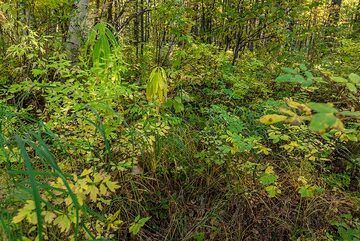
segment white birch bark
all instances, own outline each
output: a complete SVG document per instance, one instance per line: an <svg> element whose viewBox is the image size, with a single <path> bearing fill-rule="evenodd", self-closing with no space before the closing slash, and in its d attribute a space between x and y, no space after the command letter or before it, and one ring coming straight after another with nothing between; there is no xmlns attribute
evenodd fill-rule
<svg viewBox="0 0 360 241"><path fill-rule="evenodd" d="M88 12L89 0L79 0L78 2L71 18L68 32L67 45L68 50L69 50L74 58L82 41L84 36L87 17Z"/></svg>

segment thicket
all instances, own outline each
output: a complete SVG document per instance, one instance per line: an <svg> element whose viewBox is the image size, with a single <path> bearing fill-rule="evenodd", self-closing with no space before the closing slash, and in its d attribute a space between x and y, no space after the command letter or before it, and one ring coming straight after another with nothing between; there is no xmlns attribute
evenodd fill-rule
<svg viewBox="0 0 360 241"><path fill-rule="evenodd" d="M0 3L0 240L261 240L360 240L359 207L360 141L360 2L353 0L289 0L285 1L231 0L82 0L76 1L54 0L7 0Z"/></svg>

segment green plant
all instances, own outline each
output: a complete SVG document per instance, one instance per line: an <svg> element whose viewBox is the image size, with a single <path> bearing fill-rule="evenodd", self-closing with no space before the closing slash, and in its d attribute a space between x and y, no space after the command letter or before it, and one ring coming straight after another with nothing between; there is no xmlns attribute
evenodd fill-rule
<svg viewBox="0 0 360 241"><path fill-rule="evenodd" d="M331 234L327 233L327 237L331 240L337 240L346 241L344 240L354 241L360 239L360 224L357 219L358 218L354 218L351 214L347 213L340 216L337 221L333 221L332 223L337 229L337 233L333 234Z"/></svg>
<svg viewBox="0 0 360 241"><path fill-rule="evenodd" d="M353 93L357 93L357 89L360 85L360 76L356 74L352 73L348 76L348 79L347 79L340 77L332 77L332 80L337 83L339 83L342 85L346 86L347 89Z"/></svg>
<svg viewBox="0 0 360 241"><path fill-rule="evenodd" d="M158 103L159 104L163 104L165 101L167 97L168 87L166 74L164 69L160 67L158 67L153 69L150 75L150 77L146 87L146 96L149 102L150 101L154 101Z"/></svg>
<svg viewBox="0 0 360 241"><path fill-rule="evenodd" d="M151 217L147 217L141 218L141 216L137 216L134 221L129 228L129 230L131 234L136 235L140 232L141 229Z"/></svg>
<svg viewBox="0 0 360 241"><path fill-rule="evenodd" d="M300 64L299 68L293 69L294 68L283 67L282 70L285 73L280 75L275 79L276 82L281 83L287 82L292 83L296 83L301 84L302 87L307 87L311 86L314 82L314 80L318 80L318 78L314 78L313 74L308 70L305 64Z"/></svg>
<svg viewBox="0 0 360 241"><path fill-rule="evenodd" d="M275 173L272 166L268 166L265 170L264 172L259 178L260 183L264 186L265 190L270 198L276 197L277 195L281 193L281 190L279 189L276 180L277 182L278 177Z"/></svg>
<svg viewBox="0 0 360 241"><path fill-rule="evenodd" d="M92 63L95 67L101 67L105 66L109 63L113 50L117 48L119 45L108 24L104 23L105 22L100 22L95 25L92 29L88 37L85 47L85 53L89 50L91 51Z"/></svg>
<svg viewBox="0 0 360 241"><path fill-rule="evenodd" d="M360 114L359 112L355 111L339 111L330 104L321 103L317 103L311 102L306 104L302 104L294 101L291 99L287 99L286 102L291 109L281 108L278 110L285 115L280 115L276 114L266 115L260 118L260 122L264 124L274 124L280 122L284 122L289 123L294 125L298 125L306 120L310 122L309 128L315 132L324 133L330 129L335 129L340 131L344 131L344 125L340 118L349 117L357 118ZM311 114L313 110L316 114ZM299 113L303 115L299 115ZM292 111L295 110L296 112Z"/></svg>

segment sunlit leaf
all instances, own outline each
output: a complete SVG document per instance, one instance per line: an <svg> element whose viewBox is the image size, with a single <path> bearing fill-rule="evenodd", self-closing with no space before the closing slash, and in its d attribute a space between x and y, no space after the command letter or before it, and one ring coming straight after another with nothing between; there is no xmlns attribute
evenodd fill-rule
<svg viewBox="0 0 360 241"><path fill-rule="evenodd" d="M151 72L149 81L146 88L146 96L149 102L150 101L157 101L162 104L163 103L164 103L167 97L167 80L165 70L162 68L156 68Z"/></svg>
<svg viewBox="0 0 360 241"><path fill-rule="evenodd" d="M310 115L311 114L311 110L307 105L294 101L290 98L285 100L287 101L286 102L289 107L296 109L306 114L306 115Z"/></svg>
<svg viewBox="0 0 360 241"><path fill-rule="evenodd" d="M88 189L90 198L91 201L96 202L98 194L99 194L99 189L94 185L89 185Z"/></svg>
<svg viewBox="0 0 360 241"><path fill-rule="evenodd" d="M107 191L107 190L104 184L102 184L104 183L100 184L99 190L100 188L100 194L102 195L106 195Z"/></svg>
<svg viewBox="0 0 360 241"><path fill-rule="evenodd" d="M56 214L54 212L48 211L43 211L43 213L42 213L44 216L44 221L47 223L52 223L56 217Z"/></svg>
<svg viewBox="0 0 360 241"><path fill-rule="evenodd" d="M111 192L115 192L117 188L118 189L120 187L116 182L108 181L106 183L107 186Z"/></svg>
<svg viewBox="0 0 360 241"><path fill-rule="evenodd" d="M58 226L60 228L61 232L65 232L69 230L71 226L71 220L66 216L68 215L63 214L61 215L60 215L54 220L54 224Z"/></svg>
<svg viewBox="0 0 360 241"><path fill-rule="evenodd" d="M90 174L92 171L91 169L84 169L80 176L82 176L82 177Z"/></svg>
<svg viewBox="0 0 360 241"><path fill-rule="evenodd" d="M260 122L264 124L272 124L284 121L288 118L287 116L275 114L270 114L272 115L266 115L260 118Z"/></svg>
<svg viewBox="0 0 360 241"><path fill-rule="evenodd" d="M17 215L13 217L12 222L13 223L15 224L20 222L26 218L29 213L25 210L26 211L22 210L19 210L19 211Z"/></svg>

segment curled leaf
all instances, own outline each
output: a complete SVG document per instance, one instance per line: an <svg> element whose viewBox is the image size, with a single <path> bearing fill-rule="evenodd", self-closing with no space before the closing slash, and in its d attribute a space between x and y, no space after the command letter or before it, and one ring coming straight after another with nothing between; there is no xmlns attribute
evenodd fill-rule
<svg viewBox="0 0 360 241"><path fill-rule="evenodd" d="M299 110L301 112L306 114L307 115L311 115L311 110L307 105L299 103L295 101L294 101L290 98L285 100L287 101L286 102L289 107Z"/></svg>

